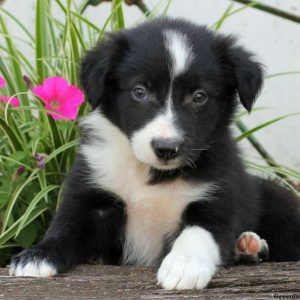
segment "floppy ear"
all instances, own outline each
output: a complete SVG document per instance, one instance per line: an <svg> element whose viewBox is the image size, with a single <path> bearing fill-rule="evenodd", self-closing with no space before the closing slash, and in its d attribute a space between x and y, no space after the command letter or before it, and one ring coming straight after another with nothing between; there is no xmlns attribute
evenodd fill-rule
<svg viewBox="0 0 300 300"><path fill-rule="evenodd" d="M82 60L80 70L80 80L88 101L94 110L103 100L106 87L110 87L109 76L110 73L113 69L118 60L120 60L122 47L122 41L121 34L117 33L108 35L106 39L102 41L91 50L87 52L85 56Z"/></svg>
<svg viewBox="0 0 300 300"><path fill-rule="evenodd" d="M235 38L228 36L230 37L221 37L221 49L218 50L222 52L223 60L228 64L230 69L233 73L234 79L234 87L236 90L241 102L248 112L250 112L255 101L261 89L263 82L263 67L260 63L255 60L254 55L242 47L237 45Z"/></svg>

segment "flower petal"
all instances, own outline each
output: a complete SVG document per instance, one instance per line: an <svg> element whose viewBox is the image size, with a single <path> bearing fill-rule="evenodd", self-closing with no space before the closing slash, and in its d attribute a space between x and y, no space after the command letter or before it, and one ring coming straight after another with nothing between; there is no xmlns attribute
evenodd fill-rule
<svg viewBox="0 0 300 300"><path fill-rule="evenodd" d="M52 100L60 101L60 95L59 97L60 90L64 90L68 88L68 84L67 80L61 77L49 77L43 81L43 84L35 87L32 90L33 93L40 98L46 103Z"/></svg>
<svg viewBox="0 0 300 300"><path fill-rule="evenodd" d="M67 119L71 120L75 120L77 118L78 110L78 106L67 105L63 105L60 109L59 112L64 115L65 115Z"/></svg>
<svg viewBox="0 0 300 300"><path fill-rule="evenodd" d="M68 81L62 77L50 77L45 80L43 84L51 93L52 97L56 99L58 101L62 100L64 94L68 87Z"/></svg>
<svg viewBox="0 0 300 300"><path fill-rule="evenodd" d="M40 85L38 86L37 86L32 89L32 93L38 97L42 100L43 100L44 103L48 103L52 98L49 92L44 86Z"/></svg>
<svg viewBox="0 0 300 300"><path fill-rule="evenodd" d="M69 85L67 80L62 77L51 77L44 80L43 85L38 86L33 89L32 88L32 92L43 100L45 104L45 108L51 110L56 111L52 113L46 113L55 119L64 119L75 120L77 116L78 112L78 108L84 101L84 94L77 86ZM56 104L54 108L54 101ZM56 114L56 112L60 114Z"/></svg>
<svg viewBox="0 0 300 300"><path fill-rule="evenodd" d="M0 76L0 88L4 88L6 86L6 82L4 78Z"/></svg>
<svg viewBox="0 0 300 300"><path fill-rule="evenodd" d="M0 101L7 102L9 102L9 104L15 107L19 107L20 106L20 102L18 98L7 96L0 96Z"/></svg>
<svg viewBox="0 0 300 300"><path fill-rule="evenodd" d="M71 102L65 102L61 104L60 108L55 111L57 111L67 117L66 118L66 119L73 120L75 120L77 117L79 105L75 105Z"/></svg>
<svg viewBox="0 0 300 300"><path fill-rule="evenodd" d="M54 119L58 119L56 120L63 119L69 119L66 116L62 115L61 115L62 113L57 111L56 109L56 111L60 114L58 114L57 114L54 112L47 112L47 114L51 116ZM52 106L50 104L46 104L45 107L46 109L50 110L54 110Z"/></svg>
<svg viewBox="0 0 300 300"><path fill-rule="evenodd" d="M73 86L69 86L68 89L67 94L66 92L64 102L70 102L75 105L81 105L84 101L84 94L78 87L71 85Z"/></svg>

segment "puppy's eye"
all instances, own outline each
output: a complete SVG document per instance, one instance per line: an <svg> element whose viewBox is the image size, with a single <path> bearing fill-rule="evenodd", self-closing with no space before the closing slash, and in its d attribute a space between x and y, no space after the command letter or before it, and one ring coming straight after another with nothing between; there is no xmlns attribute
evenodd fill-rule
<svg viewBox="0 0 300 300"><path fill-rule="evenodd" d="M148 96L148 94L146 88L142 86L137 86L132 89L132 95L135 100L139 101L143 101L147 100Z"/></svg>
<svg viewBox="0 0 300 300"><path fill-rule="evenodd" d="M207 102L208 98L208 97L207 93L203 90L197 90L193 95L193 102L197 104L203 104Z"/></svg>

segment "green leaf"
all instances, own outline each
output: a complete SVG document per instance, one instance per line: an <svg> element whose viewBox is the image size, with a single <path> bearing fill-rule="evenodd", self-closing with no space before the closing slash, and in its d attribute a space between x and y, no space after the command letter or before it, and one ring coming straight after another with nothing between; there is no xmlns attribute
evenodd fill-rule
<svg viewBox="0 0 300 300"><path fill-rule="evenodd" d="M79 140L74 140L72 141L67 143L63 145L55 150L50 154L48 156L45 161L47 162L45 163L47 163L57 156L57 155L70 148L77 146L79 144Z"/></svg>
<svg viewBox="0 0 300 300"><path fill-rule="evenodd" d="M300 173L296 174L296 177L290 176L292 174L287 174L289 173L284 171L288 169L288 168L282 166L278 167L273 167L265 165L260 165L246 160L245 162L247 166L250 170L254 170L259 172L263 174L266 174L272 178L275 178L285 186L289 189L291 190L300 197L300 192L293 186L289 180L290 179L294 179L298 181L300 181ZM281 174L288 177L287 178L287 179L280 177L279 174Z"/></svg>
<svg viewBox="0 0 300 300"><path fill-rule="evenodd" d="M22 220L19 225L16 234L16 238L24 227L24 225L28 220L33 211L35 210L37 205L44 199L42 198L46 199L46 195L51 192L51 191L60 187L61 186L50 186L52 185L48 186L39 192L31 201L28 207L23 215Z"/></svg>
<svg viewBox="0 0 300 300"><path fill-rule="evenodd" d="M29 31L26 26L21 23L15 16L8 11L0 7L0 10L5 14L18 25L29 38L32 42L34 42L34 38L32 34Z"/></svg>
<svg viewBox="0 0 300 300"><path fill-rule="evenodd" d="M37 229L35 225L35 222L33 222L31 223L25 227L23 227L21 232L15 239L15 240L21 247L26 248L30 247L33 243L35 240L37 236Z"/></svg>
<svg viewBox="0 0 300 300"><path fill-rule="evenodd" d="M225 11L221 17L213 26L216 31L220 29L224 22L229 16L234 6L234 4L232 3L230 3Z"/></svg>
<svg viewBox="0 0 300 300"><path fill-rule="evenodd" d="M230 4L225 11L219 20L212 25L212 26L216 31L220 29L226 19L227 19L233 15L238 13L248 8L253 7L260 2L258 1L251 1L250 3L246 4L239 8L233 11L232 12L233 4Z"/></svg>
<svg viewBox="0 0 300 300"><path fill-rule="evenodd" d="M13 153L12 153L10 157L11 159L16 161L19 162L23 160L26 156L26 153L22 151L17 151Z"/></svg>
<svg viewBox="0 0 300 300"><path fill-rule="evenodd" d="M16 233L18 224L21 222L22 218L22 217L16 221L6 230L0 235L0 246L4 245L4 243L11 239L15 234ZM33 212L28 220L25 224L25 226L31 223L46 211L49 209L46 207L42 208L37 209Z"/></svg>
<svg viewBox="0 0 300 300"><path fill-rule="evenodd" d="M3 135L6 136L8 140L10 145L15 151L17 150L21 150L22 148L22 141L20 141L17 134L16 135L16 131L12 130L12 128L7 125L5 121L1 116L0 119L0 133L1 131Z"/></svg>
<svg viewBox="0 0 300 300"><path fill-rule="evenodd" d="M263 111L271 108L267 107L258 107L253 109L252 108L250 115L249 112L245 110L237 112L234 117L234 120L237 121L241 119L245 116L247 116L251 115L256 112Z"/></svg>
<svg viewBox="0 0 300 300"><path fill-rule="evenodd" d="M236 141L239 142L244 139L250 136L254 133L260 130L277 122L292 116L299 115L300 113L300 112L296 112L298 113L293 113L278 117L264 123L249 130L241 134L240 136L236 137Z"/></svg>
<svg viewBox="0 0 300 300"><path fill-rule="evenodd" d="M49 4L49 0L37 0L36 9L36 26L35 30L36 48L36 66L38 77L38 81L40 84L44 80L47 75L47 71L42 60L41 59L48 56L48 52L49 46L47 42L48 32L48 18L47 13L50 9Z"/></svg>
<svg viewBox="0 0 300 300"><path fill-rule="evenodd" d="M123 11L122 4L122 0L112 0L112 11L114 12L112 17L112 21L111 25L112 31L118 31L124 28L125 28L125 24Z"/></svg>
<svg viewBox="0 0 300 300"><path fill-rule="evenodd" d="M90 27L96 31L96 32L101 33L101 29L99 28L87 19L81 15L75 12L70 12L75 16L79 19L79 20L83 22Z"/></svg>
<svg viewBox="0 0 300 300"><path fill-rule="evenodd" d="M266 79L271 79L271 78L284 76L291 75L300 75L300 71L289 71L285 72L282 72L271 74L267 76L266 75Z"/></svg>
<svg viewBox="0 0 300 300"><path fill-rule="evenodd" d="M7 48L10 53L10 58L11 56L10 62L13 73L13 77L14 85L20 93L26 92L26 87L25 83L23 79L23 75L21 67L21 64L19 60L19 56L18 51L10 36L5 22L2 16L0 14L0 29L1 27L3 34L4 32L4 38L6 42ZM22 95L20 97L21 101L24 105L28 105L28 100L26 96ZM29 120L29 114L25 114L26 120ZM12 82L9 83L12 84Z"/></svg>
<svg viewBox="0 0 300 300"><path fill-rule="evenodd" d="M10 199L6 210L4 215L1 233L3 233L6 229L8 225L8 221L12 214L12 211L22 191L26 186L28 184L33 180L35 179L36 175L36 174L39 170L40 169L35 169L27 179L15 190Z"/></svg>

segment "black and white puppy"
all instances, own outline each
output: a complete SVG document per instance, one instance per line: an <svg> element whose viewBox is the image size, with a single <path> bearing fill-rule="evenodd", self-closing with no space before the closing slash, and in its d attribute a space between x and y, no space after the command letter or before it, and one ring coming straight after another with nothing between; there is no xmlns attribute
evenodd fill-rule
<svg viewBox="0 0 300 300"><path fill-rule="evenodd" d="M293 194L275 183L250 176L246 173L230 130L230 124L239 99L249 112L262 85L262 68L248 51L237 45L234 38L212 32L206 28L182 20L165 18L145 23L134 28L111 34L86 55L82 63L81 76L82 84L93 110L82 122L81 142L77 159L66 181L64 199L43 241L35 247L26 250L13 258L10 268L10 274L18 276L52 276L65 271L76 264L92 261L99 261L106 264L120 264L158 266L158 282L166 289L186 289L206 287L219 266L231 264L239 253L234 253L236 239L245 231L255 231L259 236L249 233L241 244L241 251L247 239L260 236L269 244L269 261L300 260L300 217L298 200Z"/></svg>

